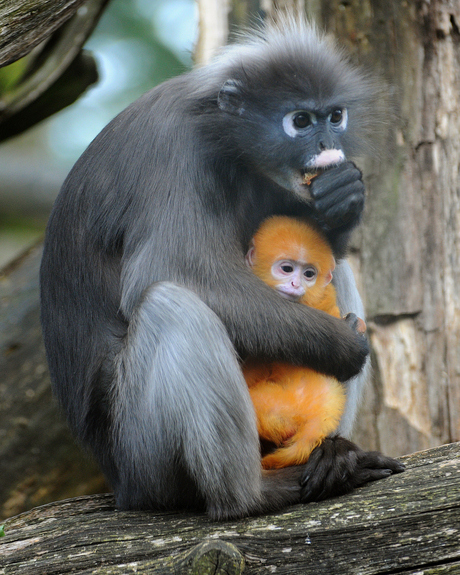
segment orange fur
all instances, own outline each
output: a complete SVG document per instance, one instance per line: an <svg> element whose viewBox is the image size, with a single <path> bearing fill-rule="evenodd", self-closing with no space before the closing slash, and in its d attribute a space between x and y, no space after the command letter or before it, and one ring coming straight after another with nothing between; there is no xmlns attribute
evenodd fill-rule
<svg viewBox="0 0 460 575"><path fill-rule="evenodd" d="M264 221L253 239L256 256L252 271L270 287L276 287L277 282L271 274L271 267L274 262L283 259L304 260L314 265L318 271L318 278L314 286L308 289L304 296L300 299L300 303L314 307L340 318L340 313L336 303L336 294L334 286L329 282L325 287L326 277L335 267L335 263L331 248L320 230L312 223L298 220L285 216L274 216Z"/></svg>
<svg viewBox="0 0 460 575"><path fill-rule="evenodd" d="M251 358L244 364L243 371L256 412L259 437L275 445L275 450L262 458L262 466L266 469L278 468L305 463L313 449L337 428L344 409L346 398L344 388L338 381L307 368L278 363L264 364ZM263 223L253 240L255 250L254 273L272 287L277 285L271 273L271 267L274 262L283 259L306 261L318 269L317 282L300 298L300 303L320 309L340 318L334 286L325 280L335 264L331 249L319 230L313 225L283 216L276 216Z"/></svg>

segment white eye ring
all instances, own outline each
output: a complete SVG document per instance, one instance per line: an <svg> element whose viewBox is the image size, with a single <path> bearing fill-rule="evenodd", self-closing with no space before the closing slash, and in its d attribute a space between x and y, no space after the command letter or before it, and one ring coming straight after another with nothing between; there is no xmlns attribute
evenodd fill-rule
<svg viewBox="0 0 460 575"><path fill-rule="evenodd" d="M335 124L333 125L336 130L345 131L346 127L347 127L348 117L348 113L346 108L340 108L342 111L342 119L340 123L339 124ZM332 112L329 116L329 121L331 120L332 114Z"/></svg>
<svg viewBox="0 0 460 575"><path fill-rule="evenodd" d="M316 124L317 120L316 115L311 112L308 112L304 110L295 110L285 115L282 122L283 128L287 135L293 138L297 137L302 131L302 129L296 127L293 121L294 117L298 114L301 113L305 114L309 116L312 124Z"/></svg>

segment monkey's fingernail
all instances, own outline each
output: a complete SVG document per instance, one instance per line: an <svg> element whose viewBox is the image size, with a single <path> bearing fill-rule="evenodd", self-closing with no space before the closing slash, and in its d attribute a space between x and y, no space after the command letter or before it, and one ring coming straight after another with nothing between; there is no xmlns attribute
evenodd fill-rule
<svg viewBox="0 0 460 575"><path fill-rule="evenodd" d="M301 497L303 501L311 499L312 494L311 491L312 490L303 490L302 493Z"/></svg>

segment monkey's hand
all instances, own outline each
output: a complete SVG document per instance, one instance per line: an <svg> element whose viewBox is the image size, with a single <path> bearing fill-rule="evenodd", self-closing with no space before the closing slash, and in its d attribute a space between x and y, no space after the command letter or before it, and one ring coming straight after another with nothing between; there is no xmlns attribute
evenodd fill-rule
<svg viewBox="0 0 460 575"><path fill-rule="evenodd" d="M385 456L377 451L366 452L353 443L339 436L324 439L322 444L314 449L304 467L301 478L301 501L305 503L313 501L319 501L334 496L343 495L368 482L384 478L392 474L403 472L405 468L403 464L392 458Z"/></svg>
<svg viewBox="0 0 460 575"><path fill-rule="evenodd" d="M333 229L349 224L350 228L358 223L364 208L365 198L365 189L361 171L351 162L344 162L323 172L310 183L310 193L313 200L313 205L318 215L319 219Z"/></svg>
<svg viewBox="0 0 460 575"><path fill-rule="evenodd" d="M366 329L366 325L362 319L356 316L356 314L349 312L343 318L345 321L355 333L359 334L365 338Z"/></svg>
<svg viewBox="0 0 460 575"><path fill-rule="evenodd" d="M366 357L369 353L369 343L366 334L362 330L363 320L357 317L356 314L350 312L345 316L343 320L355 334L355 351L363 358L359 368L362 369ZM348 370L345 372L346 365L342 365L343 373L340 374L336 373L335 376L342 384L359 372L355 372L351 374Z"/></svg>

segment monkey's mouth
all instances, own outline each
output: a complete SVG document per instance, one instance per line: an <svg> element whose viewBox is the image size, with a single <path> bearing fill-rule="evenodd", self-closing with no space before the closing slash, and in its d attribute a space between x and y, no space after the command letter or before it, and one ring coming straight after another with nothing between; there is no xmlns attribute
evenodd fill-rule
<svg viewBox="0 0 460 575"><path fill-rule="evenodd" d="M314 178L318 176L322 171L339 164L345 161L345 156L342 150L336 149L326 149L311 158L306 165L306 168L301 170L302 182L303 185L309 186Z"/></svg>
<svg viewBox="0 0 460 575"><path fill-rule="evenodd" d="M318 176L320 172L318 170L310 168L311 169L305 169L301 170L302 184L303 185L309 186L314 178Z"/></svg>

